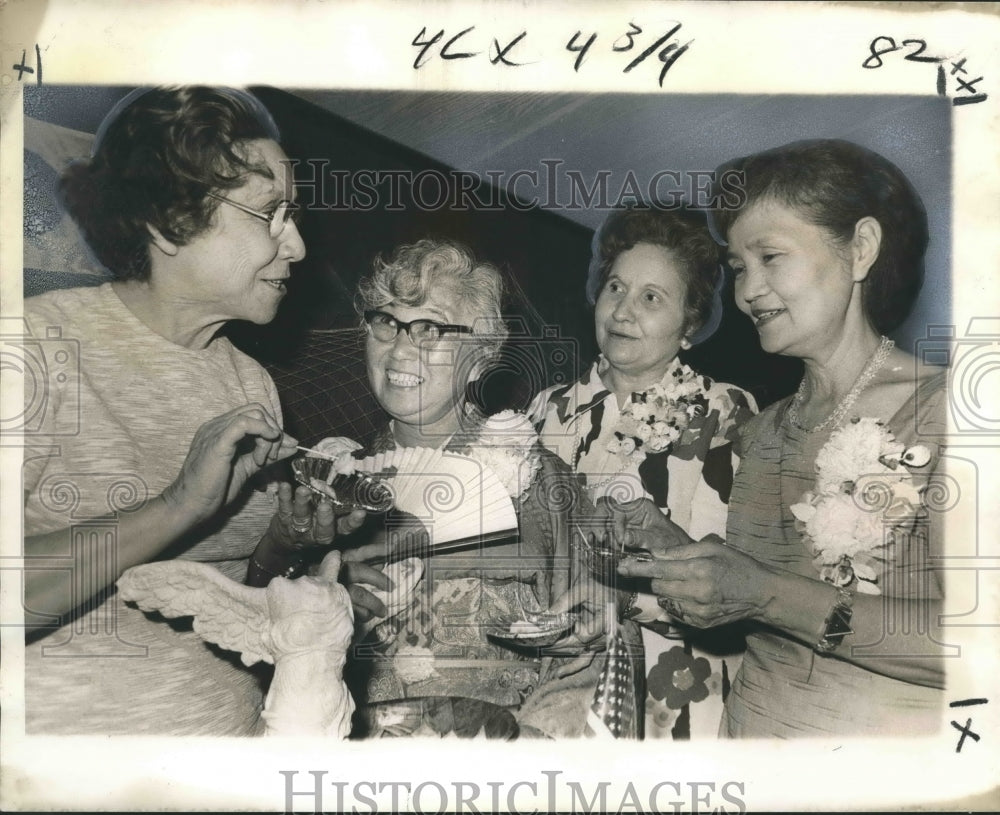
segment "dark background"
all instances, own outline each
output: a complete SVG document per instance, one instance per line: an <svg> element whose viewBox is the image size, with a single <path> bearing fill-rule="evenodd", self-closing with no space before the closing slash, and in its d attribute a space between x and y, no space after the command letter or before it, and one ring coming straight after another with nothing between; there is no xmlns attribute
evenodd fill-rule
<svg viewBox="0 0 1000 815"><path fill-rule="evenodd" d="M346 200L343 186L329 185L322 196L304 186L298 193L307 207L300 227L309 255L297 268L277 319L267 327L234 324L229 332L238 345L269 367L281 391L289 431L307 441L327 435L352 435L365 442L382 420L365 382L352 299L357 279L371 268L373 257L424 237L456 238L507 273L511 291L507 313L515 333L500 366L473 393L488 409L523 408L539 388L574 378L596 356L591 309L584 296L593 232L608 214L605 207L569 207L557 199L529 208L490 185L489 171L508 179L517 170L541 171L542 160L560 161L559 174L576 170L590 185L600 171L610 174L609 190L617 191L629 170L643 182L659 170L711 170L729 158L796 139L829 136L847 138L881 152L900 166L924 197L931 221L932 246L928 256L928 283L913 316L894 337L906 348L949 317L950 107L936 97L850 97L501 94L304 91L250 88L272 112L300 180L313 180L318 166L340 171L435 170L452 183L452 168L475 173L481 181L474 194L479 201L498 202L500 209L415 206L408 184L400 185L400 209L388 208L385 193L374 208L327 207L331 199ZM682 356L699 371L749 389L763 406L793 391L801 373L799 362L762 354L752 325L734 307L731 280L726 278L723 322L712 337ZM25 89L25 115L92 135L109 109L132 88L45 86ZM49 200L59 169L37 156L25 132L25 239L42 240L61 218ZM100 269L87 276L53 268L35 268L25 262L25 296L51 287L104 282Z"/></svg>

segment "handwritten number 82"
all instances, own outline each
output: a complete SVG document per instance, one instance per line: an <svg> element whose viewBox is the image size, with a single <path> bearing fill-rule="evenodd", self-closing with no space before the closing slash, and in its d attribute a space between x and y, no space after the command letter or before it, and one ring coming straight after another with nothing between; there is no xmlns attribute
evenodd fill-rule
<svg viewBox="0 0 1000 815"><path fill-rule="evenodd" d="M899 50L907 46L915 46L914 50L904 55L904 59L909 61L929 63L938 63L942 61L940 57L921 56L927 47L926 41L919 39L905 39L898 46L892 37L882 35L872 40L870 44L870 56L862 63L862 67L868 69L879 68L883 66L882 56Z"/></svg>

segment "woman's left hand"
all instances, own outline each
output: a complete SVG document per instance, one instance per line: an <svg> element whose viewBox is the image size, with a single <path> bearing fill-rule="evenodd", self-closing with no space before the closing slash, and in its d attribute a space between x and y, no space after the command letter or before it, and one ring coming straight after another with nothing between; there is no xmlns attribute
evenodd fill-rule
<svg viewBox="0 0 1000 815"><path fill-rule="evenodd" d="M643 561L627 558L620 563L618 570L622 576L652 578L651 589L661 600L660 605L677 620L699 628L705 628L748 618L760 617L766 603L765 579L769 573L758 561L725 545L718 536L710 535L699 542L663 549L652 549L653 561Z"/></svg>
<svg viewBox="0 0 1000 815"><path fill-rule="evenodd" d="M269 526L259 541L248 566L247 583L253 586L264 586L275 576L292 574L302 566L304 548L329 546L337 534L348 534L356 529L364 522L366 514L359 510L337 519L329 500L322 496L314 505L312 493L307 487L301 486L294 490L289 483L280 483L278 491L278 511L272 518Z"/></svg>
<svg viewBox="0 0 1000 815"><path fill-rule="evenodd" d="M311 546L329 546L337 534L348 534L363 525L366 515L365 511L357 510L336 519L332 503L323 495L316 501L310 488L299 485L294 491L289 483L280 483L278 493L278 511L272 519L268 532L274 544L296 549Z"/></svg>

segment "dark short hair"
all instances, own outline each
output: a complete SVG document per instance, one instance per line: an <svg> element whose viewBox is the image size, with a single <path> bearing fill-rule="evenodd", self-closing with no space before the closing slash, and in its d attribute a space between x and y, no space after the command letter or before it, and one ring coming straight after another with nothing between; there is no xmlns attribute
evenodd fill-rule
<svg viewBox="0 0 1000 815"><path fill-rule="evenodd" d="M714 294L720 275L720 248L713 239L707 225L706 213L686 207L666 209L643 204L630 206L612 213L600 230L598 244L599 262L597 266L598 282L594 295L596 299L604 288L616 259L639 243L647 243L667 249L677 261L685 284L685 335L690 336L703 326L712 314Z"/></svg>
<svg viewBox="0 0 1000 815"><path fill-rule="evenodd" d="M905 175L895 165L877 153L848 141L827 139L796 142L728 162L718 172L734 170L741 174L743 195L739 208L720 208L712 214L721 236L726 237L741 212L760 200L772 200L794 209L806 220L827 230L841 245L852 239L857 222L866 217L877 219L883 233L879 253L863 283L863 307L870 325L881 334L893 330L907 317L921 289L924 277L924 256L929 240L926 210L921 199Z"/></svg>
<svg viewBox="0 0 1000 815"><path fill-rule="evenodd" d="M273 177L267 166L251 164L243 143L258 139L278 140L278 131L268 111L254 96L242 90L197 86L151 88L134 92L115 108L101 125L90 160L73 164L63 173L59 191L64 207L76 221L97 257L117 279L148 280L150 269L148 224L156 228L169 240L181 246L207 229L220 202L205 195L210 190L228 190L240 186L248 172Z"/></svg>

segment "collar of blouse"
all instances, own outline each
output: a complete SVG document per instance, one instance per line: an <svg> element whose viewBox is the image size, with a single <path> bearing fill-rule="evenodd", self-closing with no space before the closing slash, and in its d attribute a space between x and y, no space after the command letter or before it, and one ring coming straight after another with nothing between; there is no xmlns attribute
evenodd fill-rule
<svg viewBox="0 0 1000 815"><path fill-rule="evenodd" d="M602 354L597 359L583 376L560 394L557 390L550 399L556 404L557 414L561 423L565 424L592 410L599 404L603 404L608 397L614 395L603 382L601 375L611 366ZM668 387L674 377L675 365L671 367L658 382L650 383L649 388L658 385ZM677 364L686 375L691 369L678 360ZM631 401L636 401L637 396L645 391L636 391L632 393Z"/></svg>

